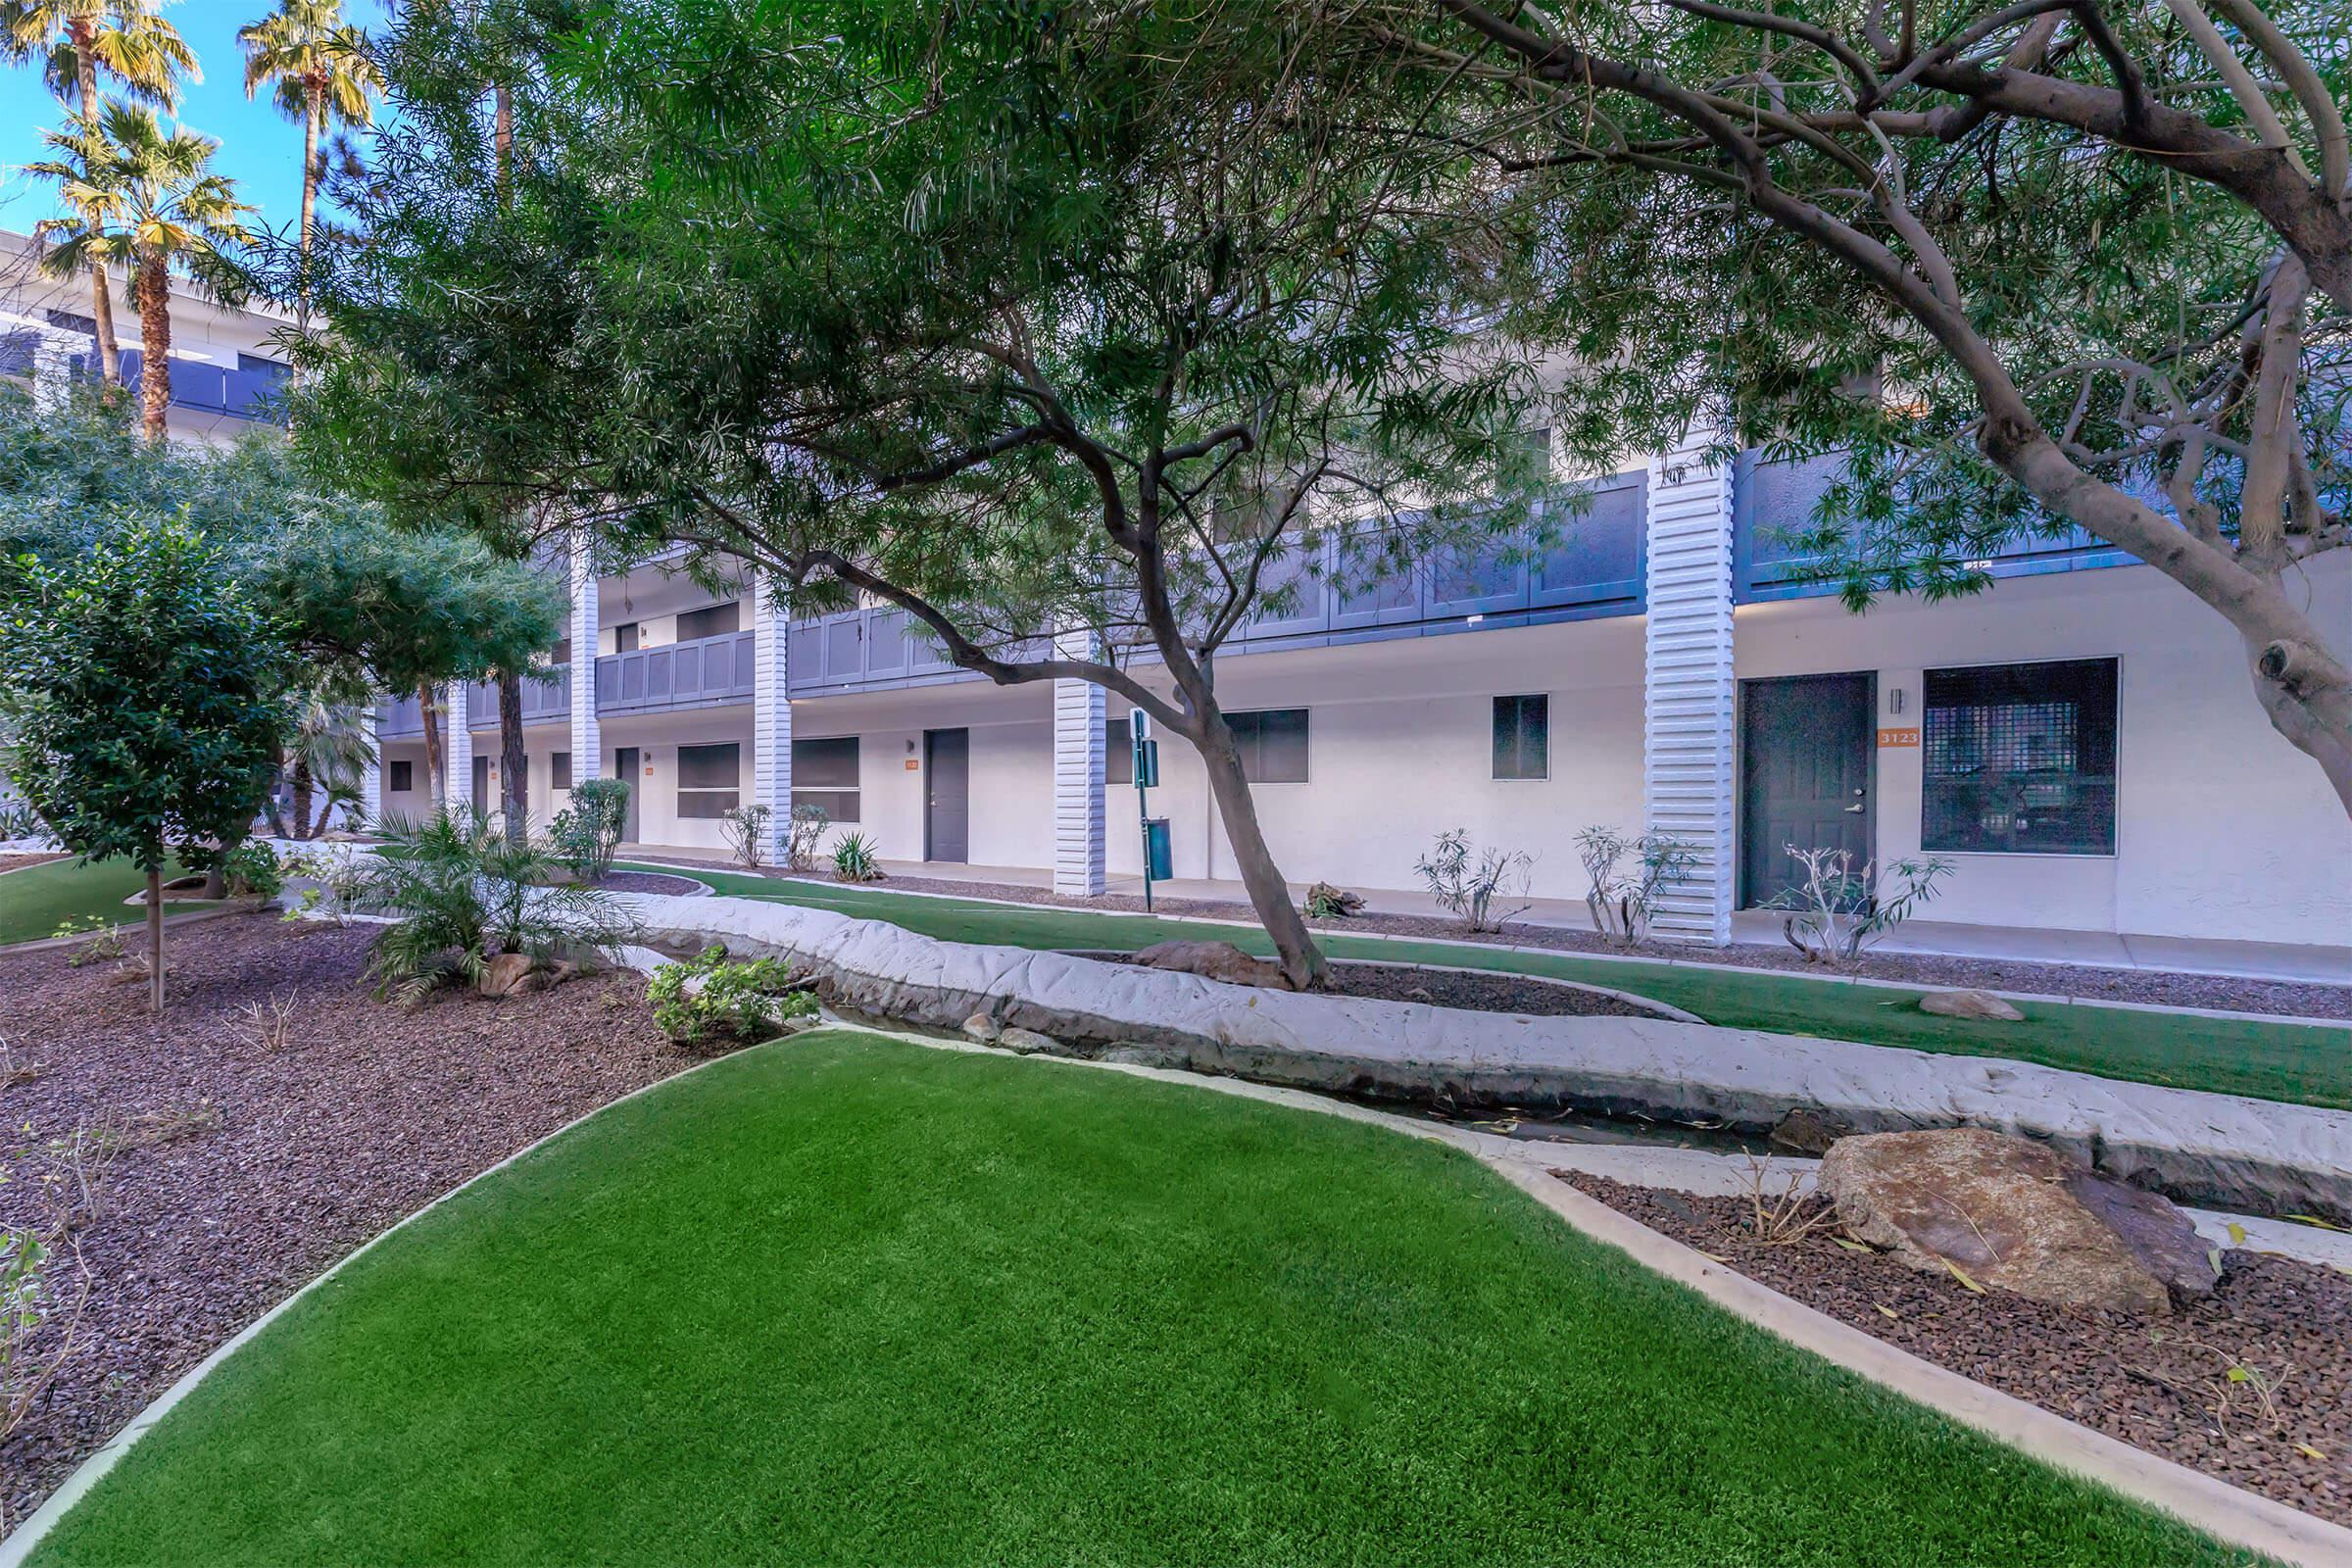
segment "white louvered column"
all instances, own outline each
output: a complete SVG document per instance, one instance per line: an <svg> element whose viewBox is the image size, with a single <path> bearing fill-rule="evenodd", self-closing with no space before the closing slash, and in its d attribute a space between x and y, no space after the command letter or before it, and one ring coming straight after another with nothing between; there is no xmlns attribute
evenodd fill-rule
<svg viewBox="0 0 2352 1568"><path fill-rule="evenodd" d="M362 711L361 722L368 759L361 773L358 808L360 821L346 825L371 832L379 827L382 819L383 744L379 720L380 709L371 703Z"/></svg>
<svg viewBox="0 0 2352 1568"><path fill-rule="evenodd" d="M1054 682L1054 892L1067 896L1096 897L1106 892L1104 725L1106 703L1104 688L1085 680L1059 679ZM1056 638L1057 656L1084 660L1095 655L1091 633L1073 632Z"/></svg>
<svg viewBox="0 0 2352 1568"><path fill-rule="evenodd" d="M770 808L768 857L773 863L783 864L788 855L792 812L792 716L789 693L789 615L771 598L774 582L763 576L754 582L752 604L755 630L754 802Z"/></svg>
<svg viewBox="0 0 2352 1568"><path fill-rule="evenodd" d="M583 536L571 542L569 564L569 742L573 781L602 777L601 728L597 709L596 676L600 612L598 579L588 542Z"/></svg>
<svg viewBox="0 0 2352 1568"><path fill-rule="evenodd" d="M1680 838L1696 854L1690 873L1664 891L1651 928L1662 939L1724 946L1730 941L1736 875L1734 833L1734 730L1736 711L1733 596L1733 495L1730 468L1704 461L1705 434L1693 433L1682 446L1652 463L1647 499L1643 809L1648 830Z"/></svg>
<svg viewBox="0 0 2352 1568"><path fill-rule="evenodd" d="M445 770L444 801L452 812L463 812L474 806L472 771L474 750L469 711L469 687L463 682L444 685L439 691Z"/></svg>

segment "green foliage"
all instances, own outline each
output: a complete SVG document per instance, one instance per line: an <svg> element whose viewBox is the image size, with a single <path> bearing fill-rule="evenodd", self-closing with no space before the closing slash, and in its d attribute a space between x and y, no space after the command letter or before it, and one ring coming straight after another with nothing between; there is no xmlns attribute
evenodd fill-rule
<svg viewBox="0 0 2352 1568"><path fill-rule="evenodd" d="M867 882L881 880L884 876L876 844L869 836L861 833L851 833L840 840L835 847L832 858L835 879L844 882Z"/></svg>
<svg viewBox="0 0 2352 1568"><path fill-rule="evenodd" d="M84 914L62 920L51 934L54 939L86 935L91 939L77 945L68 961L70 967L78 968L92 963L120 959L125 956L126 950L122 938L120 923L104 915Z"/></svg>
<svg viewBox="0 0 2352 1568"><path fill-rule="evenodd" d="M808 872L815 868L818 846L831 824L829 814L823 808L813 804L802 803L793 806L787 848L788 867L797 872Z"/></svg>
<svg viewBox="0 0 2352 1568"><path fill-rule="evenodd" d="M1653 832L1633 836L1602 826L1591 824L1574 836L1589 882L1587 902L1597 931L1614 946L1630 947L1645 939L1661 891L1688 876L1697 857L1690 844L1669 834Z"/></svg>
<svg viewBox="0 0 2352 1568"><path fill-rule="evenodd" d="M227 891L233 896L258 896L266 899L273 897L283 889L285 873L275 853L267 846L249 841L228 852L221 859Z"/></svg>
<svg viewBox="0 0 2352 1568"><path fill-rule="evenodd" d="M1800 868L1801 880L1776 894L1764 906L1785 911L1784 938L1809 961L1848 966L1860 960L1866 949L1934 897L1941 880L1954 869L1952 862L1940 857L1896 859L1884 865L1868 860L1856 868L1850 850L1790 846L1785 848Z"/></svg>
<svg viewBox="0 0 2352 1568"><path fill-rule="evenodd" d="M722 831L739 863L756 869L763 863L768 845L771 808L762 803L726 809L721 814Z"/></svg>
<svg viewBox="0 0 2352 1568"><path fill-rule="evenodd" d="M749 1044L772 1037L789 1023L817 1016L818 1003L788 963L775 957L730 963L723 947L713 945L690 961L661 965L648 983L648 1000L654 1006L656 1024L673 1041L690 1046L723 1042Z"/></svg>
<svg viewBox="0 0 2352 1568"><path fill-rule="evenodd" d="M1475 854L1465 828L1440 832L1430 853L1416 859L1415 870L1439 905L1463 918L1472 931L1497 931L1514 913L1523 912L1524 906L1498 913L1494 908L1495 897L1525 892L1532 856L1492 846Z"/></svg>
<svg viewBox="0 0 2352 1568"><path fill-rule="evenodd" d="M273 770L288 664L277 624L227 567L220 552L184 523L138 520L75 559L24 562L0 651L0 711L15 728L10 776L66 847L88 860L123 857L146 868L160 867L172 851L243 836Z"/></svg>
<svg viewBox="0 0 2352 1568"><path fill-rule="evenodd" d="M495 954L523 954L544 963L567 953L589 953L611 959L634 927L609 894L564 880L562 858L543 841L512 839L488 812L475 808L438 810L421 819L388 818L383 826L384 847L368 867L367 902L399 917L377 939L368 966L380 994L413 1004L445 981L476 982Z"/></svg>
<svg viewBox="0 0 2352 1568"><path fill-rule="evenodd" d="M1302 907L1306 916L1313 919L1330 919L1350 917L1360 912L1363 903L1361 897L1326 883L1318 882L1311 887Z"/></svg>
<svg viewBox="0 0 2352 1568"><path fill-rule="evenodd" d="M580 778L572 785L569 804L551 820L548 838L557 857L579 879L592 885L607 876L626 829L631 786L628 780L604 778Z"/></svg>

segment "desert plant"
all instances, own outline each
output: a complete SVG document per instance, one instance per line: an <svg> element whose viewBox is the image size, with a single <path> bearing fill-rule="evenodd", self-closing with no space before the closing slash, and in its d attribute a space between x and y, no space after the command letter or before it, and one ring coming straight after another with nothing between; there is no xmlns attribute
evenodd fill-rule
<svg viewBox="0 0 2352 1568"><path fill-rule="evenodd" d="M1669 835L1652 832L1632 837L1598 825L1583 828L1575 838L1590 884L1586 901L1599 934L1614 946L1631 947L1645 939L1661 890L1687 876L1696 858L1690 846Z"/></svg>
<svg viewBox="0 0 2352 1568"><path fill-rule="evenodd" d="M1937 883L1953 868L1943 858L1894 860L1883 867L1868 860L1855 870L1850 850L1803 849L1788 844L1785 850L1802 868L1802 881L1779 892L1765 906L1786 911L1783 935L1807 960L1844 966L1858 962L1865 949L1887 933L1936 893Z"/></svg>
<svg viewBox="0 0 2352 1568"><path fill-rule="evenodd" d="M1364 907L1364 899L1359 895L1325 882L1316 882L1310 886L1302 906L1304 914L1311 919L1325 919L1350 917L1359 913Z"/></svg>
<svg viewBox="0 0 2352 1568"><path fill-rule="evenodd" d="M1494 906L1497 896L1516 897L1525 893L1533 858L1529 854L1490 847L1478 853L1474 864L1472 848L1465 829L1441 832L1431 854L1416 860L1415 871L1441 906L1464 919L1472 931L1496 931L1513 916L1529 907L1525 903L1497 913Z"/></svg>
<svg viewBox="0 0 2352 1568"><path fill-rule="evenodd" d="M793 806L787 844L788 866L794 871L808 872L815 868L818 846L832 821L823 807L803 803Z"/></svg>
<svg viewBox="0 0 2352 1568"><path fill-rule="evenodd" d="M1743 1193L1747 1212L1741 1222L1753 1244L1771 1247L1791 1246L1817 1234L1825 1234L1838 1222L1835 1205L1818 1201L1803 1190L1804 1172L1788 1169L1784 1186L1774 1192L1770 1182L1773 1166L1749 1153Z"/></svg>
<svg viewBox="0 0 2352 1568"><path fill-rule="evenodd" d="M123 958L126 952L120 926L102 916L93 914L69 918L59 924L52 933L53 938L60 939L88 934L89 940L78 945L68 960L69 966L78 968L91 963Z"/></svg>
<svg viewBox="0 0 2352 1568"><path fill-rule="evenodd" d="M21 1198L0 1220L0 1442L5 1442L24 1420L46 1387L79 1348L81 1322L93 1280L76 1239L79 1229L97 1216L106 1153L84 1128L69 1137L56 1138L20 1158L13 1196Z"/></svg>
<svg viewBox="0 0 2352 1568"><path fill-rule="evenodd" d="M557 858L580 881L598 883L608 874L626 829L631 785L623 779L593 778L578 780L571 789L569 805L550 822L549 835Z"/></svg>
<svg viewBox="0 0 2352 1568"><path fill-rule="evenodd" d="M564 882L565 862L544 841L511 841L493 816L477 808L444 808L416 821L395 817L384 822L385 847L369 867L367 898L399 917L375 942L368 966L380 994L413 1004L445 980L478 981L490 956L520 953L544 963L565 950L587 950L611 958L633 927L611 895L588 885Z"/></svg>
<svg viewBox="0 0 2352 1568"><path fill-rule="evenodd" d="M662 965L650 980L647 993L657 1024L671 1041L688 1046L722 1041L748 1044L772 1037L798 1021L814 1019L818 1005L805 979L783 960L774 957L730 963L723 948L713 945L692 960Z"/></svg>
<svg viewBox="0 0 2352 1568"><path fill-rule="evenodd" d="M299 992L291 990L281 995L273 994L265 1002L250 1002L236 1009L234 1031L240 1039L265 1054L273 1054L281 1053L291 1041L294 1022L299 1011Z"/></svg>
<svg viewBox="0 0 2352 1568"><path fill-rule="evenodd" d="M14 801L0 801L0 841L9 841L47 837L46 825L27 804Z"/></svg>
<svg viewBox="0 0 2352 1568"><path fill-rule="evenodd" d="M274 897L283 889L284 869L276 855L264 845L248 841L227 852L220 859L226 893L233 896Z"/></svg>
<svg viewBox="0 0 2352 1568"><path fill-rule="evenodd" d="M368 893L370 877L366 863L358 858L329 851L303 851L289 857L281 864L286 876L308 878L317 884L302 891L296 906L288 908L284 917L289 920L319 913L340 926L348 923L351 913Z"/></svg>
<svg viewBox="0 0 2352 1568"><path fill-rule="evenodd" d="M885 877L880 865L877 847L872 839L861 833L853 833L843 838L834 848L833 862L835 879L845 882L871 882Z"/></svg>
<svg viewBox="0 0 2352 1568"><path fill-rule="evenodd" d="M722 831L736 858L746 867L756 869L763 864L768 847L771 808L762 803L727 808L721 814Z"/></svg>

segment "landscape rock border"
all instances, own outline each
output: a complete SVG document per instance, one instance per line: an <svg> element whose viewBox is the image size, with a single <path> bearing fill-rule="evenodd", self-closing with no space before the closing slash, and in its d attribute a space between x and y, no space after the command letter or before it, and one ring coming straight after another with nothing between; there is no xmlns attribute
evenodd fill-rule
<svg viewBox="0 0 2352 1568"><path fill-rule="evenodd" d="M1054 1039L1067 1054L1247 1078L1257 1082L1374 1098L1548 1108L1763 1133L1800 1106L1859 1133L1968 1125L2039 1139L2103 1173L2190 1203L2352 1222L2352 1113L2095 1077L2039 1065L1658 1019L1605 1016L1537 1018L1225 985L1194 976L1023 949L941 942L890 924L799 906L722 896L693 900L622 895L648 940L696 946L717 940L739 955L783 956L814 973L824 999L842 1010L959 1035L974 1013Z"/></svg>

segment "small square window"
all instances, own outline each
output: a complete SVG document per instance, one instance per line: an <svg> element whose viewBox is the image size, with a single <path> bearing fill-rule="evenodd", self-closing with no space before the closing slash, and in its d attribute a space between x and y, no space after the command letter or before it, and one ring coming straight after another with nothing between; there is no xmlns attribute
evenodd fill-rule
<svg viewBox="0 0 2352 1568"><path fill-rule="evenodd" d="M1308 782L1309 770L1309 710L1302 708L1233 712L1225 715L1232 730L1246 779L1251 783Z"/></svg>
<svg viewBox="0 0 2352 1568"><path fill-rule="evenodd" d="M569 752L557 752L550 755L551 789L566 791L571 790L571 758Z"/></svg>
<svg viewBox="0 0 2352 1568"><path fill-rule="evenodd" d="M409 793L413 791L413 763L408 760L394 760L388 763L386 782L387 789L394 793Z"/></svg>
<svg viewBox="0 0 2352 1568"><path fill-rule="evenodd" d="M1545 694L1497 696L1493 701L1493 777L1497 780L1541 780L1548 778L1548 700Z"/></svg>

